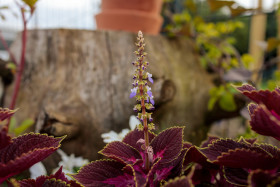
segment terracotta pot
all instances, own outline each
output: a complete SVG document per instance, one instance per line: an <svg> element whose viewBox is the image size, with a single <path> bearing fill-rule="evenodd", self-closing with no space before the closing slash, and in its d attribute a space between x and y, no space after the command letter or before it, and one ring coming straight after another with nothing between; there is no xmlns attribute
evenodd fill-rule
<svg viewBox="0 0 280 187"><path fill-rule="evenodd" d="M95 16L97 28L101 30L120 30L132 32L136 33L140 30L145 33L156 35L160 32L161 27L163 20L160 14L162 4L162 0L102 0L101 8L102 12Z"/></svg>
<svg viewBox="0 0 280 187"><path fill-rule="evenodd" d="M162 0L102 0L102 2L101 9L105 11L115 9L130 9L148 12L159 14L160 14L161 9L162 5Z"/></svg>

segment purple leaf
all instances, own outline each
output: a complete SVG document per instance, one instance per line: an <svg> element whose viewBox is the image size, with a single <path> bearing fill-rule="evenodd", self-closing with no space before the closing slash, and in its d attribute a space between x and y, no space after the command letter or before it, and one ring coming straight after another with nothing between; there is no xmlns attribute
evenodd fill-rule
<svg viewBox="0 0 280 187"><path fill-rule="evenodd" d="M192 147L188 149L185 157L183 165L184 169L186 169L186 168L189 164L193 162L198 163L203 166L209 168L217 169L219 168L218 166L211 163L207 161L207 157L200 152L195 146L192 146Z"/></svg>
<svg viewBox="0 0 280 187"><path fill-rule="evenodd" d="M209 168L204 167L199 164L195 164L195 166L192 166L195 168L192 178L192 183L195 185L200 186L198 185L202 183L208 184L210 184L214 181L212 181L214 178L216 174L216 171L214 176L212 176L211 170L207 169Z"/></svg>
<svg viewBox="0 0 280 187"><path fill-rule="evenodd" d="M251 104L249 107L251 118L250 124L252 129L253 130L262 135L271 136L278 140L280 140L280 120L279 120L263 105L262 104L257 107L256 106Z"/></svg>
<svg viewBox="0 0 280 187"><path fill-rule="evenodd" d="M229 150L233 150L239 148L248 148L248 145L240 143L239 143L236 141L229 139L221 139L214 141L212 144L205 148L201 148L200 151L207 157L209 161L213 162L214 161L220 156L224 153L228 152Z"/></svg>
<svg viewBox="0 0 280 187"><path fill-rule="evenodd" d="M163 165L165 165L169 166L168 165L173 167L170 174L167 179L176 178L174 177L180 176L183 172L183 165L184 159L186 155L187 149L183 149L178 157L179 158L177 158L169 163L164 164L162 165L164 166L160 165L160 168L165 167L167 167Z"/></svg>
<svg viewBox="0 0 280 187"><path fill-rule="evenodd" d="M136 183L137 185L135 186L144 186L145 182L146 184L147 174L144 168L143 169L144 162L143 164L143 160L138 160L133 166L129 165L128 164L124 170L126 172L131 173L131 170L134 176L135 176ZM128 168L128 172L127 170Z"/></svg>
<svg viewBox="0 0 280 187"><path fill-rule="evenodd" d="M11 110L7 108L1 108L0 106L0 121L2 121L6 119L11 117L16 111L17 110Z"/></svg>
<svg viewBox="0 0 280 187"><path fill-rule="evenodd" d="M200 151L207 157L210 162L224 166L234 168L261 169L273 169L279 166L279 158L278 160L279 153L274 150L274 149L270 147L266 147L262 148L257 144L251 144L245 141L236 141L228 139L221 139L216 141L206 148L201 148Z"/></svg>
<svg viewBox="0 0 280 187"><path fill-rule="evenodd" d="M99 152L100 153L110 158L115 159L118 161L119 161L123 162L127 164L131 164L135 163L137 159L141 159L142 158L140 154L136 149L129 145L125 143L117 141L113 142L112 142L106 145L104 149Z"/></svg>
<svg viewBox="0 0 280 187"><path fill-rule="evenodd" d="M168 182L163 185L163 187L193 187L193 185L190 178L186 176L182 176L184 177L179 177L168 181Z"/></svg>
<svg viewBox="0 0 280 187"><path fill-rule="evenodd" d="M12 139L12 143L0 150L0 184L8 178L21 172L47 157L56 150L58 149L63 138L55 138L44 135L31 133Z"/></svg>
<svg viewBox="0 0 280 187"><path fill-rule="evenodd" d="M159 185L160 181L158 177L161 177L159 176L158 176L156 172L160 172L160 170L158 169L160 161L161 158L160 158L156 160L150 169L149 172L146 177L146 182L144 186L148 186L152 187L157 186Z"/></svg>
<svg viewBox="0 0 280 187"><path fill-rule="evenodd" d="M193 144L189 142L183 142L183 149L186 149L184 148L188 149L193 146Z"/></svg>
<svg viewBox="0 0 280 187"><path fill-rule="evenodd" d="M202 148L206 147L214 142L214 141L220 139L218 137L214 136L208 136L207 140L203 141L199 147Z"/></svg>
<svg viewBox="0 0 280 187"><path fill-rule="evenodd" d="M127 134L124 138L122 142L123 142L131 146L140 152L140 153L144 151L143 150L141 147L141 144L137 143L139 139L144 139L144 132L142 131L140 131L136 129L132 131ZM152 141L156 135L153 133L149 131L149 141Z"/></svg>
<svg viewBox="0 0 280 187"><path fill-rule="evenodd" d="M116 187L132 186L135 186L135 183L134 176L124 173L124 175L121 175L114 178L108 178L108 179L104 181L104 183L112 185Z"/></svg>
<svg viewBox="0 0 280 187"><path fill-rule="evenodd" d="M178 157L181 152L183 144L183 128L181 127L174 127L163 131L160 134L154 138L150 144L153 148L154 154L154 160L158 158L161 158L161 163L166 163L171 161Z"/></svg>
<svg viewBox="0 0 280 187"><path fill-rule="evenodd" d="M34 180L35 179L25 179L20 181L16 181L20 184L20 187L33 187L46 186L61 187L65 187L70 185L72 187L80 187L82 186L72 180L69 181L65 176L65 175L62 171L62 167L60 167L60 168L55 174L48 176L42 176L38 177Z"/></svg>
<svg viewBox="0 0 280 187"><path fill-rule="evenodd" d="M255 170L255 171L250 172L248 179L249 186L254 187L272 186L279 186L280 184L280 178L279 174L277 175L269 173L271 172L259 170Z"/></svg>
<svg viewBox="0 0 280 187"><path fill-rule="evenodd" d="M280 114L280 108L278 104L279 102L280 104L280 94L278 91L274 90L275 91L263 90L257 91L255 88L247 84L245 85L240 86L242 87L236 87L241 93L245 95L252 100L258 104L259 104L263 103L269 111L273 110L278 114Z"/></svg>
<svg viewBox="0 0 280 187"><path fill-rule="evenodd" d="M244 169L240 168L234 168L224 167L223 171L226 179L227 181L235 185L239 185L243 186L248 184L247 181L248 175L248 171Z"/></svg>
<svg viewBox="0 0 280 187"><path fill-rule="evenodd" d="M11 138L8 134L8 130L6 126L4 127L0 130L0 150L12 143Z"/></svg>
<svg viewBox="0 0 280 187"><path fill-rule="evenodd" d="M113 186L105 182L107 180L111 178L115 178L124 175L124 173L121 169L125 167L125 165L119 162L117 162L113 160L100 160L91 163L81 168L78 174L71 175L73 176L71 177L81 184L88 187L100 186L98 187ZM109 183L112 182L111 180Z"/></svg>

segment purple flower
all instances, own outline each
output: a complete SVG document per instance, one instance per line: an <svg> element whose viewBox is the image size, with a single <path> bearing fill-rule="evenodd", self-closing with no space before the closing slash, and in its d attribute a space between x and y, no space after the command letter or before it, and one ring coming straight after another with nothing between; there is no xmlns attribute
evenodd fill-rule
<svg viewBox="0 0 280 187"><path fill-rule="evenodd" d="M155 103L153 98L154 98L152 95L150 98L150 102L153 106Z"/></svg>
<svg viewBox="0 0 280 187"><path fill-rule="evenodd" d="M135 87L132 89L131 90L130 98L135 97L137 93L138 87Z"/></svg>
<svg viewBox="0 0 280 187"><path fill-rule="evenodd" d="M152 74L148 73L147 74L148 80L153 84Z"/></svg>
<svg viewBox="0 0 280 187"><path fill-rule="evenodd" d="M147 93L149 96L150 97L152 97L152 94L151 89L148 85L147 87L146 85Z"/></svg>

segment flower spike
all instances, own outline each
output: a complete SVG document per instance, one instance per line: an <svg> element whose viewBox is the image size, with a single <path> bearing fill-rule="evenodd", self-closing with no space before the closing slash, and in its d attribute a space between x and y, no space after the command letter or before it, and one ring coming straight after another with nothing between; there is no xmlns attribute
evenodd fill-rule
<svg viewBox="0 0 280 187"><path fill-rule="evenodd" d="M137 51L133 52L137 55L137 60L132 63L136 68L133 78L134 82L133 83L133 88L131 91L130 97L136 97L136 99L139 103L134 106L133 111L139 112L137 118L142 122L142 126L138 126L138 130L143 130L144 134L144 141L145 143L143 147L145 147L145 168L149 170L150 157L149 153L153 152L149 146L149 140L148 131L154 129L154 124L152 123L148 124L148 120L150 122L154 121L152 117L151 118L152 113L146 112L154 109L154 104L155 104L153 95L150 86L148 86L148 81L153 84L152 74L146 71L149 64L146 60L145 62L145 56L148 54L144 50L145 44L143 35L141 31L139 31L138 34L136 46L138 47Z"/></svg>

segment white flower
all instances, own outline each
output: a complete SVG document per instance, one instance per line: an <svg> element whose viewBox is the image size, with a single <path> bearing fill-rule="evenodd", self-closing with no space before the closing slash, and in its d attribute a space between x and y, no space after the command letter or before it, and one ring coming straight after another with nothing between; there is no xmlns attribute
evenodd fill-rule
<svg viewBox="0 0 280 187"><path fill-rule="evenodd" d="M29 168L30 176L31 179L35 179L40 176L43 175L47 175L47 172L43 164L41 163L43 162L39 162L33 165L33 166Z"/></svg>
<svg viewBox="0 0 280 187"><path fill-rule="evenodd" d="M69 156L64 152L60 149L57 150L62 159L63 160L59 162L59 166L58 168L54 169L53 173L55 173L60 167L61 166L63 166L62 171L66 174L73 174L75 173L74 170L75 167L81 167L90 162L86 159L81 158L83 157L75 157L74 153ZM71 180L71 178L70 177L66 175L67 179Z"/></svg>
<svg viewBox="0 0 280 187"><path fill-rule="evenodd" d="M130 116L129 125L131 130L134 130L135 129L137 125L141 124L141 123L137 118L136 116L132 115Z"/></svg>
<svg viewBox="0 0 280 187"><path fill-rule="evenodd" d="M110 131L109 133L105 133L101 134L101 136L103 139L104 143L109 143L115 141L122 141L122 140L126 135L127 134L131 131L130 130L134 130L135 129L137 125L141 124L141 122L136 118L137 117L133 115L131 116L130 117L129 123L130 129L129 131L129 129L124 129L119 133L114 132L116 131Z"/></svg>

